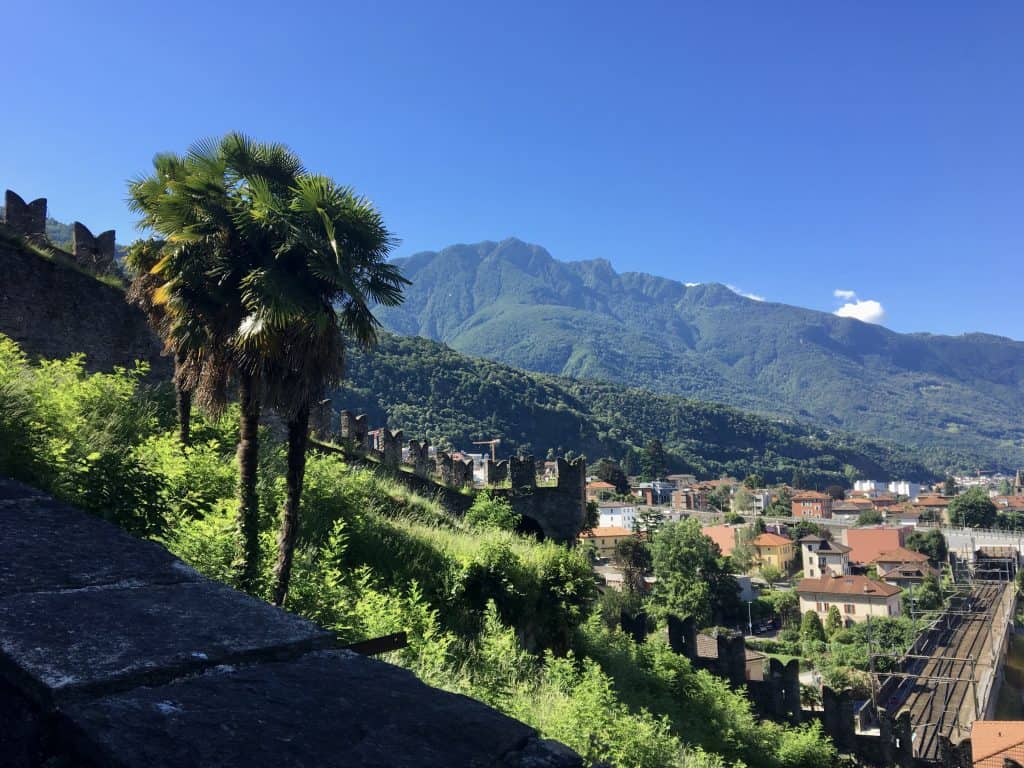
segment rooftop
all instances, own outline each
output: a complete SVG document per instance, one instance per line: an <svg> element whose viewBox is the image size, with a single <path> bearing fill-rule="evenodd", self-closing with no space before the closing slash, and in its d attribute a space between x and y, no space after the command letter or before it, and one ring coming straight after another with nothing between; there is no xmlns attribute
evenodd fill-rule
<svg viewBox="0 0 1024 768"><path fill-rule="evenodd" d="M762 533L753 539L753 545L761 547L771 547L789 545L793 543L791 539L772 533Z"/></svg>
<svg viewBox="0 0 1024 768"><path fill-rule="evenodd" d="M871 580L860 574L850 576L824 576L820 578L805 578L797 585L796 590L799 594L864 595L875 597L889 597L900 592L901 588L885 583Z"/></svg>
<svg viewBox="0 0 1024 768"><path fill-rule="evenodd" d="M882 562L907 563L922 563L928 560L927 556L904 547L899 547L894 549L885 550L879 553L871 562L875 563Z"/></svg>
<svg viewBox="0 0 1024 768"><path fill-rule="evenodd" d="M1003 758L1008 758L1024 764L1024 721L974 721L971 728L972 761L975 768L1003 768Z"/></svg>
<svg viewBox="0 0 1024 768"><path fill-rule="evenodd" d="M615 526L606 526L604 527L596 527L590 530L581 532L579 535L580 538L593 538L616 537L622 537L631 536L635 533L627 528Z"/></svg>

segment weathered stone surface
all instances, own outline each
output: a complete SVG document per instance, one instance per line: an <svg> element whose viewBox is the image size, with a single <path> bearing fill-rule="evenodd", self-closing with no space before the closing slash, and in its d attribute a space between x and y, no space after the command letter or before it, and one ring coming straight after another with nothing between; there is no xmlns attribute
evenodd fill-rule
<svg viewBox="0 0 1024 768"><path fill-rule="evenodd" d="M18 768L73 766L77 768L206 768L372 767L491 766L498 768L581 768L579 756L560 745L539 739L532 729L476 701L427 687L405 670L330 648L335 638L309 622L199 576L156 545L129 537L110 525L0 477L0 766Z"/></svg>
<svg viewBox="0 0 1024 768"><path fill-rule="evenodd" d="M162 345L149 328L141 311L127 302L123 291L61 264L0 244L0 275L16 275L18 279L0 279L0 331L14 339L30 357L63 358L76 353L86 353L85 368L91 371L109 371L115 366L132 367L137 359L148 362L155 378L170 378L173 367L170 358L162 356Z"/></svg>
<svg viewBox="0 0 1024 768"><path fill-rule="evenodd" d="M34 498L41 498L45 495L40 491L17 481L11 479L0 477L0 501Z"/></svg>
<svg viewBox="0 0 1024 768"><path fill-rule="evenodd" d="M218 670L168 685L139 689L68 707L65 714L75 723L81 757L98 765L167 768L244 765L248 768L335 767L437 768L510 765L561 768L582 765L574 752L539 742L531 728L465 697L430 689L405 670L342 651L312 653L290 662Z"/></svg>
<svg viewBox="0 0 1024 768"><path fill-rule="evenodd" d="M159 682L220 663L294 655L305 650L325 647L333 642L333 635L302 619L211 581L139 587L90 588L58 592L23 593L0 599L0 673L23 682L28 692L45 705L67 696L110 691L154 681Z"/></svg>
<svg viewBox="0 0 1024 768"><path fill-rule="evenodd" d="M31 497L33 490L9 480L0 480L0 598L17 593L59 590L119 583L125 585L170 583L199 580L200 576L168 553L166 549L154 543L133 538L115 526L88 514L44 497Z"/></svg>

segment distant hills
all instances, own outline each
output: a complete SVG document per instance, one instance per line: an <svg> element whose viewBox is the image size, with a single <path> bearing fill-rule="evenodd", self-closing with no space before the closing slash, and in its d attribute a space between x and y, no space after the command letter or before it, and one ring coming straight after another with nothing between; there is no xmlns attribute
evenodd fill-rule
<svg viewBox="0 0 1024 768"><path fill-rule="evenodd" d="M719 284L690 285L642 273L617 273L606 260L560 262L539 246L513 239L456 246L397 260L412 283L403 306L379 309L379 316L390 331L442 341L457 350L534 371L594 381L607 381L711 401L890 440L910 447L933 468L995 468L1007 470L1024 464L1024 343L982 333L954 337L924 334L899 334L882 327L803 308L748 299ZM956 297L935 297L955 310Z"/></svg>
<svg viewBox="0 0 1024 768"><path fill-rule="evenodd" d="M436 445L448 443L457 448L472 449L472 441L501 437L500 454L507 455L522 447L543 457L548 448L585 454L590 461L607 456L623 462L654 437L663 441L673 469L712 479L726 473L742 478L755 470L771 481L790 481L798 468L809 486L821 488L836 482L847 484L852 477L932 479L936 476L911 453L877 440L749 415L722 405L690 401L675 395L658 395L625 386L530 373L488 360L472 358L427 339L384 334L379 346L368 354L353 348L347 358L346 385L331 397L335 408L368 413L372 428L385 425L405 430L405 440L428 438Z"/></svg>

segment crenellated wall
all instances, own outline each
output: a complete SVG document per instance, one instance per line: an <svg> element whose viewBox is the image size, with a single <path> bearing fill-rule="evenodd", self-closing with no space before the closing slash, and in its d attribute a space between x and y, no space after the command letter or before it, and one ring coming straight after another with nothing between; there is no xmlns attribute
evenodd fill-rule
<svg viewBox="0 0 1024 768"><path fill-rule="evenodd" d="M402 461L402 432L392 432L386 428L369 430L367 417L342 410L339 415L340 443L349 455L368 458L385 468L396 478L414 490L439 499L454 514L463 515L472 502L472 497L459 491L474 489L473 462L456 458L441 450L431 459L428 441L408 441L408 456ZM547 538L566 543L574 542L586 521L585 479L586 463L582 457L570 462L560 458L557 463L558 474L555 486L537 486L534 457L515 457L499 462L487 460L485 490L508 499L517 513L536 523Z"/></svg>

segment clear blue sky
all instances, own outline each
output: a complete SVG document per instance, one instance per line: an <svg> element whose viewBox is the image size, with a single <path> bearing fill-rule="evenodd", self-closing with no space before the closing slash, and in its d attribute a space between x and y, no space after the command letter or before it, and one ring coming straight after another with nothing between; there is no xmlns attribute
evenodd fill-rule
<svg viewBox="0 0 1024 768"><path fill-rule="evenodd" d="M95 231L115 226L128 241L132 220L124 205L126 179L146 169L157 150L183 150L194 139L236 129L291 144L311 167L353 185L376 202L403 243L399 254L512 235L546 246L557 259L608 258L618 270L646 271L690 282L720 281L772 300L832 311L845 302L876 301L885 309L884 324L897 330L954 333L978 330L1024 339L1022 284L1024 222L1024 4L1017 1L658 3L310 2L98 3L10 3L3 10L5 71L0 124L0 183L30 197L47 196L54 217L81 220ZM836 289L855 292L857 299L835 298Z"/></svg>

